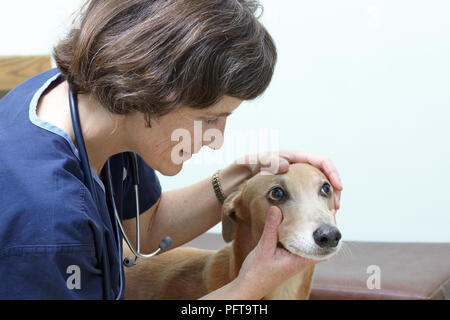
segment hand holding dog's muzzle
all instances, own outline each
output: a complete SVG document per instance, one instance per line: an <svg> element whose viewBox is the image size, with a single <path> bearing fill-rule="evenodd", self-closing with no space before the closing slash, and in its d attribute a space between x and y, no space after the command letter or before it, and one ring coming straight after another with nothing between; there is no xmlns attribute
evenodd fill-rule
<svg viewBox="0 0 450 320"><path fill-rule="evenodd" d="M282 221L282 214L280 209L275 206L271 206L268 212L264 230L260 240L256 247L252 250L245 260L242 266L238 277L242 285L249 290L253 290L256 297L262 298L282 283L301 271L316 264L321 261L307 259L293 254L278 245L278 228Z"/></svg>

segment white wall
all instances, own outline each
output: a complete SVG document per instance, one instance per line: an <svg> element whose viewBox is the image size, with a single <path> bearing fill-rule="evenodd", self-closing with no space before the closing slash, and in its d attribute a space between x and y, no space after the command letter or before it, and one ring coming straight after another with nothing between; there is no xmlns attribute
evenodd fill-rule
<svg viewBox="0 0 450 320"><path fill-rule="evenodd" d="M344 189L338 221L346 240L450 242L450 156L448 124L450 117L450 2L443 0L342 0L338 1L328 0L263 0L264 10L263 21L275 39L279 52L279 61L273 82L265 95L256 101L243 104L229 120L223 150L214 152L205 149L188 162L181 173L174 177L159 176L164 189L168 190L185 186L208 177L219 168L224 167L238 156L253 151L249 149L237 151L235 144L246 139L237 139L235 134L250 133L262 138L272 130L279 133L279 141L258 144L261 150L278 148L303 149L326 155L336 163L344 183ZM0 55L49 53L55 42L66 29L71 14L82 1L78 0L64 1L2 0L0 15L0 30L3 30ZM213 231L221 232L217 226Z"/></svg>
<svg viewBox="0 0 450 320"><path fill-rule="evenodd" d="M50 54L54 45L64 34L67 30L72 20L72 14L77 11L83 2L82 0L42 0L38 1L34 0L0 0L0 27L1 32L0 55L27 55Z"/></svg>

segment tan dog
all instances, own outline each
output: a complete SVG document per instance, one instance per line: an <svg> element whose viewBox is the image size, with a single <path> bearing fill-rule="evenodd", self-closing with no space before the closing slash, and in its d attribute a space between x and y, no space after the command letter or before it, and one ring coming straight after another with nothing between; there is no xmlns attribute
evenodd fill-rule
<svg viewBox="0 0 450 320"><path fill-rule="evenodd" d="M192 248L177 248L149 259L140 261L136 266L126 269L126 299L197 299L225 285L238 276L241 265L247 256L257 244L263 231L269 206L277 205L283 213L283 220L278 229L279 244L292 253L311 259L324 260L336 253L340 247L339 242L341 235L335 225L335 220L331 210L335 208L332 186L321 171L309 165L303 164L292 164L287 173L279 175L259 174L242 184L238 190L227 197L222 210L222 232L224 240L233 243L218 251L204 250ZM308 299L314 270L312 265L279 286L264 299Z"/></svg>

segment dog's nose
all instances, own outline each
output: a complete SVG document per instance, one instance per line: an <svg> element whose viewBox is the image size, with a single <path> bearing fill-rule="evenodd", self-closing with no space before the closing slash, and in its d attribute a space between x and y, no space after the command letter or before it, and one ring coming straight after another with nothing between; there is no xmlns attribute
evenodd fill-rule
<svg viewBox="0 0 450 320"><path fill-rule="evenodd" d="M337 227L326 225L328 226L323 226L314 231L313 236L314 240L316 243L318 245L322 248L328 248L335 247L338 245L339 241L341 238L341 234L338 229Z"/></svg>

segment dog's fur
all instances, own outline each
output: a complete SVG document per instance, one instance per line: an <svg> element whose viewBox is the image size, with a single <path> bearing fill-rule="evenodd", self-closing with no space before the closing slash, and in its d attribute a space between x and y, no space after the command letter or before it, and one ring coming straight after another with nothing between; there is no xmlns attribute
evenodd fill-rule
<svg viewBox="0 0 450 320"><path fill-rule="evenodd" d="M263 232L267 213L270 206L277 205L283 213L283 220L278 229L279 245L292 253L311 259L321 260L326 259L337 252L340 246L325 249L318 246L313 239L313 232L322 225L335 225L335 220L331 211L334 207L334 197L332 189L327 196L321 193L321 187L328 181L321 171L309 165L303 164L292 164L287 173L278 175L258 174L241 185L239 190L227 197L222 209L222 232L224 240L232 243L218 251L204 250L192 248L177 248L146 260L140 260L136 266L126 269L126 299L197 299L225 285L238 276L241 265L249 253L257 244ZM274 289L265 299L308 299L315 266L310 266ZM274 201L270 191L279 186L288 194L284 201ZM124 256L131 254L124 251Z"/></svg>

